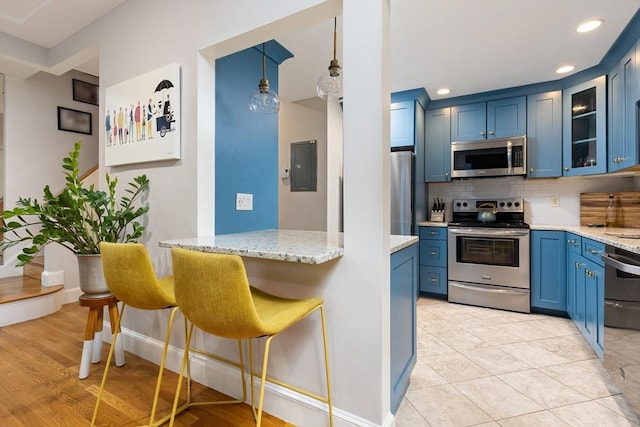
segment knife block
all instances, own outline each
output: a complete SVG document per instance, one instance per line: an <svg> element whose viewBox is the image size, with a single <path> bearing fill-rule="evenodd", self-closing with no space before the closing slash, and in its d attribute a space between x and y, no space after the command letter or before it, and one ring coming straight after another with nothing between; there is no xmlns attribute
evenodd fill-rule
<svg viewBox="0 0 640 427"><path fill-rule="evenodd" d="M444 222L444 210L431 210L431 219L429 219L433 222Z"/></svg>

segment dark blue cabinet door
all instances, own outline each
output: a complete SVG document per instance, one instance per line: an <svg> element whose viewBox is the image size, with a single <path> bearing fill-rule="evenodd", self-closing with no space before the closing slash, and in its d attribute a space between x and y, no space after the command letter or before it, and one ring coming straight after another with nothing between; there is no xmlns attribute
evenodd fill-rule
<svg viewBox="0 0 640 427"><path fill-rule="evenodd" d="M567 295L566 270L567 272L565 245L565 233L561 231L536 231L531 232L532 240L531 247L531 303L533 307L563 311L567 311Z"/></svg>
<svg viewBox="0 0 640 427"><path fill-rule="evenodd" d="M532 177L562 177L562 94L560 90L546 93L527 96L527 163L529 168L527 176Z"/></svg>
<svg viewBox="0 0 640 427"><path fill-rule="evenodd" d="M585 281L586 275L585 271L586 267L586 260L580 255L572 253L568 256L573 259L574 263L573 272L575 276L576 290L576 305L574 311L575 315L572 319L580 331L584 335L585 331L586 311L586 298Z"/></svg>
<svg viewBox="0 0 640 427"><path fill-rule="evenodd" d="M591 261L586 260L585 275L585 307L584 334L593 349L599 357L603 357L604 309L604 268Z"/></svg>
<svg viewBox="0 0 640 427"><path fill-rule="evenodd" d="M451 107L451 141L471 141L486 138L486 102L471 104Z"/></svg>
<svg viewBox="0 0 640 427"><path fill-rule="evenodd" d="M580 236L570 233L566 233L566 246L567 274L566 278L567 282L567 312L570 318L574 319L576 315L576 297L577 275L577 271L576 264L581 256L582 239Z"/></svg>
<svg viewBox="0 0 640 427"><path fill-rule="evenodd" d="M451 118L450 107L436 110L427 110L425 113L425 182L444 182L450 180L451 160Z"/></svg>
<svg viewBox="0 0 640 427"><path fill-rule="evenodd" d="M639 164L638 142L637 144L638 130L636 120L637 110L636 103L640 98L639 71L636 62L636 51L633 47L609 74L608 80L608 171L613 172Z"/></svg>
<svg viewBox="0 0 640 427"><path fill-rule="evenodd" d="M409 385L410 374L416 362L417 337L416 332L416 302L418 291L418 245L414 244L391 255L390 300L390 347L391 411L396 412Z"/></svg>
<svg viewBox="0 0 640 427"><path fill-rule="evenodd" d="M415 101L405 101L391 104L390 119L390 126L391 132L390 141L391 147L401 147L414 146L415 138L415 119Z"/></svg>
<svg viewBox="0 0 640 427"><path fill-rule="evenodd" d="M527 118L526 105L526 96L491 101L487 102L487 119L486 130L488 139L495 138L505 138L526 135L527 131L526 122Z"/></svg>

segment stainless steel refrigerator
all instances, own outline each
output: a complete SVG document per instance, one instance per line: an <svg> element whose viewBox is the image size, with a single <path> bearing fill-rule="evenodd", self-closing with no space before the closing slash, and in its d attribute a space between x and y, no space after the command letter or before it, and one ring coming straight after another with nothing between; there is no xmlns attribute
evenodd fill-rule
<svg viewBox="0 0 640 427"><path fill-rule="evenodd" d="M413 223L414 219L413 208L413 183L414 155L412 151L392 151L390 163L390 202L391 234L396 235L409 235L413 234Z"/></svg>

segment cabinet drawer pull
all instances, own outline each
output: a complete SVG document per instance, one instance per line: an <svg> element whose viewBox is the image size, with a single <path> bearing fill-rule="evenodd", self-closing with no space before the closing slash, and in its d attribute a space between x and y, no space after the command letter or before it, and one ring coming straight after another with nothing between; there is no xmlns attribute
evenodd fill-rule
<svg viewBox="0 0 640 427"><path fill-rule="evenodd" d="M565 166L563 169L565 170L563 171L569 171L570 168Z"/></svg>
<svg viewBox="0 0 640 427"><path fill-rule="evenodd" d="M438 279L433 277L429 279L431 280L429 281L436 283L434 282L438 282Z"/></svg>
<svg viewBox="0 0 640 427"><path fill-rule="evenodd" d="M437 255L437 252L433 251L432 252L431 250L430 255L433 256Z"/></svg>
<svg viewBox="0 0 640 427"><path fill-rule="evenodd" d="M493 131L489 131L489 135L493 135L496 133Z"/></svg>
<svg viewBox="0 0 640 427"><path fill-rule="evenodd" d="M601 252L600 251L592 249L590 249L589 252L593 255L597 255Z"/></svg>
<svg viewBox="0 0 640 427"><path fill-rule="evenodd" d="M435 236L438 235L438 232L432 231L429 233L431 236Z"/></svg>
<svg viewBox="0 0 640 427"><path fill-rule="evenodd" d="M481 132L480 133L481 136L485 136L485 132L483 131Z"/></svg>

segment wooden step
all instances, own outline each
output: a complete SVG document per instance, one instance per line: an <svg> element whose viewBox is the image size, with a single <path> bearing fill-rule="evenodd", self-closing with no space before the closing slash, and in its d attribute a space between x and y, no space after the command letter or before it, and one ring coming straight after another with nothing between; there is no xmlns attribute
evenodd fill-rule
<svg viewBox="0 0 640 427"><path fill-rule="evenodd" d="M4 278L0 279L0 304L23 300L51 294L59 291L64 288L63 284L45 287L41 286L40 278L36 279L26 276L16 276L14 277Z"/></svg>

